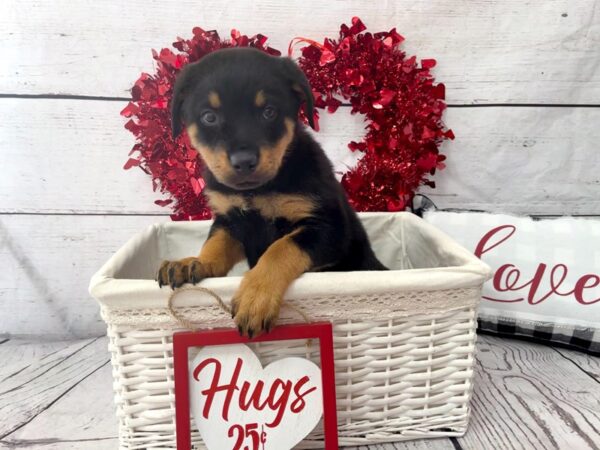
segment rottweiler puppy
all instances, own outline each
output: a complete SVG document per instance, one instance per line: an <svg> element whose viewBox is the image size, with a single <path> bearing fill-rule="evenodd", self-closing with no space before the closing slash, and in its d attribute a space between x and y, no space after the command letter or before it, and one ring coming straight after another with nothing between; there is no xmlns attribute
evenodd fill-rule
<svg viewBox="0 0 600 450"><path fill-rule="evenodd" d="M205 163L205 195L214 214L214 221L199 256L163 262L158 273L158 283L176 288L186 283L197 283L207 277L224 277L236 263L246 258L250 267L232 301L233 316L241 334L251 337L270 330L277 320L283 297L290 284L306 271L349 271L386 269L373 253L364 228L349 203L341 186L334 176L332 166L322 149L298 120L299 109L304 102L306 115L313 127L313 98L309 84L303 73L291 59L274 57L253 48L221 49L186 67L177 78L171 105L173 136L177 137L185 126L191 143Z"/></svg>

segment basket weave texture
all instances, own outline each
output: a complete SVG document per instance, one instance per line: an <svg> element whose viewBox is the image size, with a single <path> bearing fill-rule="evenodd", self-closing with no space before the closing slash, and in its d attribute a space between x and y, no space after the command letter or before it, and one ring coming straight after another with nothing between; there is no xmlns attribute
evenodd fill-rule
<svg viewBox="0 0 600 450"><path fill-rule="evenodd" d="M316 321L328 320L333 323L339 439L341 446L390 442L418 438L463 435L468 423L474 364L476 313L483 283L489 276L489 268L437 230L414 216L399 214L361 214L376 253L384 263L397 270L376 273L366 272L327 274L306 274L287 292L286 301L301 309ZM193 253L199 248L208 230L209 223L170 223L154 226L132 239L109 260L92 279L90 290L100 303L102 316L108 327L121 449L175 448L174 398L172 335L181 328L167 311L168 288L159 289L152 279L159 260L179 258ZM175 303L176 312L203 328L232 326L231 320L209 296L184 291ZM306 346L305 340L251 344L263 365L283 357L300 356L319 362L319 345ZM228 302L240 281L234 273L231 277L203 282ZM297 448L323 448L323 434L320 424ZM293 310L283 308L280 323L302 322ZM192 442L196 448L204 448L192 421Z"/></svg>

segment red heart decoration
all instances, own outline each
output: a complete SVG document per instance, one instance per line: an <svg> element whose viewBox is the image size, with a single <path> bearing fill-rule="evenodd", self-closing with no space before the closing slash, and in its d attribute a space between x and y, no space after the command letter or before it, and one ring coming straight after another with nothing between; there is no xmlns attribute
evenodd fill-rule
<svg viewBox="0 0 600 450"><path fill-rule="evenodd" d="M445 128L441 118L446 107L444 84L435 84L430 72L436 63L434 59L424 59L418 64L415 56L407 57L398 47L404 39L394 30L370 34L360 19L354 16L351 26L341 24L339 39L325 38L323 45L305 38L296 38L290 43L289 54L295 44L306 43L298 63L311 83L316 106L334 113L341 104L340 97L350 102L351 112L365 115L367 133L362 141L348 143L349 150L365 153L356 166L343 175L342 183L354 208L360 211L398 211L410 206L416 190L421 185L436 186L428 177L443 167L445 158L438 149L443 140L455 138L453 132ZM280 55L279 51L267 46L267 37L261 34L249 37L233 29L229 40L222 40L217 32L193 28L193 38L186 40L179 37L173 45L179 54L165 48L152 54L158 65L155 75L142 73L131 90L132 99L120 114L130 119L124 126L135 135L137 141L124 168L139 167L152 176L153 189L166 193L176 200L172 207L174 220L208 219L212 215L203 196L202 162L184 132L176 141L171 138L169 104L176 75L186 65L217 49L236 46L253 47L274 55ZM161 206L171 204L171 199L154 201ZM318 128L318 114L314 115Z"/></svg>

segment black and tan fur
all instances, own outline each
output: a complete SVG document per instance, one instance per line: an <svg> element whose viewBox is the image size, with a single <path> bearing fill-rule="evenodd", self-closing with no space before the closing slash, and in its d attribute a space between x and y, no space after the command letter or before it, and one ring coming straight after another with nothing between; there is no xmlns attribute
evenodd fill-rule
<svg viewBox="0 0 600 450"><path fill-rule="evenodd" d="M185 126L191 142L205 162L206 197L215 217L209 236L198 256L176 261L165 261L158 272L158 283L176 288L185 283L196 283L207 277L225 276L235 264L245 258L250 267L233 299L233 315L241 333L251 337L270 329L276 322L283 296L291 283L306 271L386 270L372 252L366 233L333 174L332 166L322 149L297 120L300 104L305 101L307 117L313 118L313 100L308 81L298 67L289 59L273 57L253 49L228 49L215 52L186 68L178 78L172 102L173 135L177 137Z"/></svg>

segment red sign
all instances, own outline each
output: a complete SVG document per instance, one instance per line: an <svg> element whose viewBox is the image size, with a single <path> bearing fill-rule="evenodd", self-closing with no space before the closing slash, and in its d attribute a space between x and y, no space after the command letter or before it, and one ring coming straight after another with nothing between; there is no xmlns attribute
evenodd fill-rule
<svg viewBox="0 0 600 450"><path fill-rule="evenodd" d="M205 445L210 449L261 450L292 448L311 432L323 416L326 449L338 449L332 330L331 323L318 323L281 326L251 341L232 329L210 330L176 333L173 340L175 381L177 448L183 450L191 449L190 424L190 408ZM257 356L244 343L312 338L319 340L321 368L308 359L293 357L280 359L263 368ZM203 347L190 362L189 348Z"/></svg>

